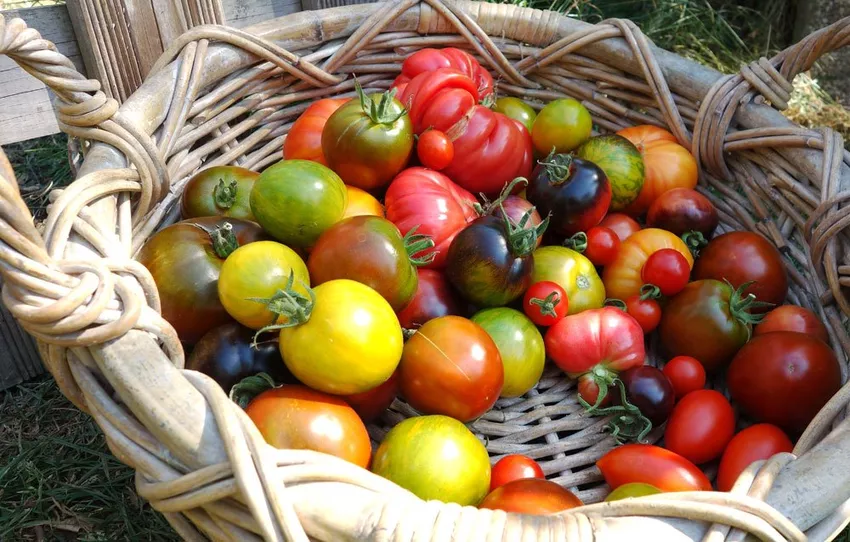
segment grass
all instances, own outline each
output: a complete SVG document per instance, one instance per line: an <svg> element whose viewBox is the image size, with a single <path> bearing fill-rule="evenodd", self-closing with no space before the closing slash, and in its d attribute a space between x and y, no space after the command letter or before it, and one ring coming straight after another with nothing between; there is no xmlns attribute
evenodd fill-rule
<svg viewBox="0 0 850 542"><path fill-rule="evenodd" d="M67 136L63 133L9 145L4 149L14 168L22 196L30 208L36 220L45 219L47 212L48 196L51 190L67 185L73 180L67 154Z"/></svg>

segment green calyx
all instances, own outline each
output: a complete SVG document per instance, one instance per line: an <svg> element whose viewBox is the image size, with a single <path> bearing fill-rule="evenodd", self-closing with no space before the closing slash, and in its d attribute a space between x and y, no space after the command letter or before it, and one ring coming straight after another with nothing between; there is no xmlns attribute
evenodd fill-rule
<svg viewBox="0 0 850 542"><path fill-rule="evenodd" d="M614 415L607 427L617 443L622 444L629 442L641 442L653 428L652 422L642 414L639 408L628 401L624 384L619 378L615 377L611 384L617 386L620 396L620 405L603 408L596 408L601 401L597 399L597 405L591 406L579 396L579 400L586 409L588 413L597 416ZM604 400L603 388L600 388L600 395ZM607 387L604 392L607 394Z"/></svg>
<svg viewBox="0 0 850 542"><path fill-rule="evenodd" d="M268 390L280 387L280 385L275 382L271 376L266 373L262 372L261 373L244 378L233 386L229 393L229 398L244 410L255 397Z"/></svg>
<svg viewBox="0 0 850 542"><path fill-rule="evenodd" d="M237 193L237 183L234 179L227 183L222 177L213 190L213 197L215 206L220 209L229 209L234 205Z"/></svg>
<svg viewBox="0 0 850 542"><path fill-rule="evenodd" d="M596 385L599 391L595 403L591 405L579 394L578 396L580 404L585 408L587 413L593 415L597 412L607 396L609 387L613 385L618 378L616 373L607 369L601 365L597 365L584 376L589 377Z"/></svg>
<svg viewBox="0 0 850 542"><path fill-rule="evenodd" d="M495 209L500 207L507 198L511 195L513 191L519 183L528 184L528 180L523 177L517 177L505 186L497 199L491 202L488 199L483 193L480 194L483 204L476 202L473 203L473 208L479 217L491 214Z"/></svg>
<svg viewBox="0 0 850 542"><path fill-rule="evenodd" d="M572 163L574 159L570 154L561 154L557 153L554 147L544 161L538 161L538 164L544 166L550 184L557 185L563 184L568 179Z"/></svg>
<svg viewBox="0 0 850 542"><path fill-rule="evenodd" d="M752 314L750 311L754 309L774 307L774 304L766 302L758 301L753 293L744 295L744 291L756 281L751 281L744 283L736 290L728 280L723 280L732 290L730 297L729 306L730 314L741 323L747 326L748 330L753 326L761 322L764 318L764 314Z"/></svg>
<svg viewBox="0 0 850 542"><path fill-rule="evenodd" d="M409 260L414 266L418 267L426 265L432 262L436 256L436 251L432 250L421 256L415 257L416 254L434 248L435 244L432 238L428 235L415 233L419 226L419 224L410 230L403 238L405 248Z"/></svg>
<svg viewBox="0 0 850 542"><path fill-rule="evenodd" d="M213 250L219 258L225 259L239 247L239 243L233 231L232 224L226 222L212 231L208 232L212 241Z"/></svg>
<svg viewBox="0 0 850 542"><path fill-rule="evenodd" d="M536 248L538 238L542 237L549 224L550 218L548 215L540 224L535 226L528 223L535 209L534 206L525 212L518 223L514 223L507 214L501 202L499 205L504 219L507 232L508 245L513 255L517 257L524 257L530 255Z"/></svg>
<svg viewBox="0 0 850 542"><path fill-rule="evenodd" d="M615 298L606 298L604 301L603 306L616 308L625 312L627 312L627 308L626 303L622 300Z"/></svg>
<svg viewBox="0 0 850 542"><path fill-rule="evenodd" d="M588 240L586 233L582 232L578 232L563 242L563 246L571 249L577 251L575 252L583 253L587 250Z"/></svg>
<svg viewBox="0 0 850 542"><path fill-rule="evenodd" d="M640 299L643 301L650 299L657 300L661 298L662 294L659 287L655 285L651 284L644 284L640 290Z"/></svg>
<svg viewBox="0 0 850 542"><path fill-rule="evenodd" d="M543 299L537 298L532 298L528 301L533 305L538 306L542 315L556 317L555 307L561 302L560 294L557 292L552 292Z"/></svg>
<svg viewBox="0 0 850 542"><path fill-rule="evenodd" d="M701 250L703 248L709 243L701 232L692 230L685 233L681 236L681 238L687 246L694 258L698 257Z"/></svg>
<svg viewBox="0 0 850 542"><path fill-rule="evenodd" d="M373 123L378 124L391 125L407 113L403 107L400 108L396 107L394 100L396 89L394 88L381 94L380 98L377 102L369 96L365 94L359 82L355 78L355 89L359 98L362 110L370 119Z"/></svg>
<svg viewBox="0 0 850 542"><path fill-rule="evenodd" d="M307 291L308 297L294 289L294 272L291 272L285 288L278 291L271 298L250 298L248 300L264 304L275 315L271 324L262 328L255 334L253 346L257 346L257 337L263 333L301 325L309 320L316 301L315 293L309 286L301 282L301 286ZM283 323L277 323L281 316L285 319Z"/></svg>

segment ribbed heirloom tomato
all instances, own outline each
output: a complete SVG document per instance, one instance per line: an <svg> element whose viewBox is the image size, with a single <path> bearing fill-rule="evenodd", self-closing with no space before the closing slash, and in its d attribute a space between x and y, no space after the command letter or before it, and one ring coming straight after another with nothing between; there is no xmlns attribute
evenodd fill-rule
<svg viewBox="0 0 850 542"><path fill-rule="evenodd" d="M393 82L392 87L398 88L400 95L411 79L422 73L435 71L442 68L449 68L457 71L473 80L477 85L477 92L481 99L488 97L493 91L493 80L490 74L472 55L460 49L449 47L439 49L429 48L421 49L407 58L403 63L400 75Z"/></svg>

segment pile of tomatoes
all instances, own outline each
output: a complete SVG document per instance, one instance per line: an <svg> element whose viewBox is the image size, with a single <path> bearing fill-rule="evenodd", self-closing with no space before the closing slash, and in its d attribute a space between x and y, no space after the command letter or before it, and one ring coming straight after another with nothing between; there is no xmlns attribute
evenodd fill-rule
<svg viewBox="0 0 850 542"><path fill-rule="evenodd" d="M826 328L811 311L784 303L789 283L781 254L766 238L751 232L716 233L719 212L696 190L698 164L667 130L643 125L592 138L592 117L580 102L566 97L534 108L514 97L495 98L492 78L469 53L450 48L421 50L408 58L390 91L346 99L321 99L309 105L291 128L283 146L283 160L258 173L235 166L209 167L188 180L182 199L183 220L154 234L137 255L157 282L163 312L191 353L186 367L208 373L241 404L272 446L324 451L376 472L423 498L536 514L554 512L582 504L573 493L545 479L543 470L530 456L505 456L492 466L487 450L467 426L493 408L500 397L521 397L534 388L549 363L575 381L586 416L609 416L609 429L619 444L597 463L615 499L658 492L713 489L702 469L719 461L716 488L726 491L749 463L786 450L840 385L841 376ZM378 418L399 397L420 414L392 427L373 452L365 424ZM647 364L650 334L665 362L660 369ZM724 379L732 401L706 384ZM663 436L663 448L645 443Z"/></svg>

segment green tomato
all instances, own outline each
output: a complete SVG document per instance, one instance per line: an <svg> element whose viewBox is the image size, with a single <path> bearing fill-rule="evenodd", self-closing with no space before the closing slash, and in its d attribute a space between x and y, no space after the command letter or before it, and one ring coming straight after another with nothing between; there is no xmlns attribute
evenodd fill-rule
<svg viewBox="0 0 850 542"><path fill-rule="evenodd" d="M500 397L517 397L526 393L536 385L542 375L546 357L543 337L532 321L522 313L511 308L500 307L481 310L470 319L483 327L493 340L498 348L504 368L504 382Z"/></svg>
<svg viewBox="0 0 850 542"><path fill-rule="evenodd" d="M649 484L643 483L626 483L611 492L605 500L607 502L651 495L662 493L662 491L658 488Z"/></svg>
<svg viewBox="0 0 850 542"><path fill-rule="evenodd" d="M637 198L644 184L645 167L643 159L639 150L627 138L614 134L592 137L576 151L577 157L593 162L604 171L610 182L612 193L610 208L613 211L623 210Z"/></svg>
<svg viewBox="0 0 850 542"><path fill-rule="evenodd" d="M546 156L554 150L558 153L567 153L575 149L590 138L592 129L592 121L590 113L580 102L571 98L564 98L550 102L539 112L534 122L531 134L535 151L542 156Z"/></svg>
<svg viewBox="0 0 850 542"><path fill-rule="evenodd" d="M521 99L514 97L503 97L496 100L493 111L501 113L510 118L521 122L531 132L537 113L534 109Z"/></svg>

